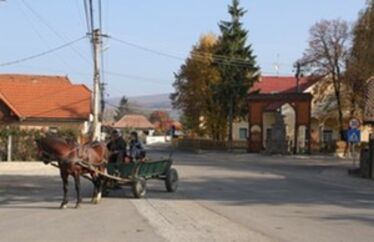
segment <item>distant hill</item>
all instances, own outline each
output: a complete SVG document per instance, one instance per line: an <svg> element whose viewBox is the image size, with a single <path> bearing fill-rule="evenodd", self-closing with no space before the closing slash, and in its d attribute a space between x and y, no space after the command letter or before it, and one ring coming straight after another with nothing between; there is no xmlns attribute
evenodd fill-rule
<svg viewBox="0 0 374 242"><path fill-rule="evenodd" d="M137 104L141 106L153 109L164 109L171 110L172 108L172 104L168 94L161 94L157 95L140 96L136 97L129 97L129 101L133 103Z"/></svg>
<svg viewBox="0 0 374 242"><path fill-rule="evenodd" d="M156 95L150 95L130 97L127 97L129 101L130 107L131 107L140 111L146 114L156 110L163 110L169 112L169 115L173 118L178 120L180 116L179 112L175 110L172 109L172 105L171 101L169 97L170 94L158 94ZM114 97L107 100L107 102L111 105L118 106L120 101L121 97Z"/></svg>
<svg viewBox="0 0 374 242"><path fill-rule="evenodd" d="M127 97L129 101L129 103L134 104L138 106L140 106L144 108L155 109L162 109L171 110L172 108L171 100L169 98L169 94L159 94L157 95L138 96L134 97ZM115 97L107 100L111 105L115 105L115 106L119 104L121 97Z"/></svg>

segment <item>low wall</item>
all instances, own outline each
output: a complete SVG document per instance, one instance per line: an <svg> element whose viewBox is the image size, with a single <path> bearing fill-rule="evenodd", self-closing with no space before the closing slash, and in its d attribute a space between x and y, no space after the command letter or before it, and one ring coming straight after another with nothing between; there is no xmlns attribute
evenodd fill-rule
<svg viewBox="0 0 374 242"><path fill-rule="evenodd" d="M246 151L248 146L247 142L245 141L234 141L230 143L226 141L217 141L206 139L186 138L182 138L184 139L178 139L175 144L177 148L184 150L194 151L207 150L239 150Z"/></svg>
<svg viewBox="0 0 374 242"><path fill-rule="evenodd" d="M146 144L152 144L165 143L170 141L170 137L166 136L147 136L146 139Z"/></svg>

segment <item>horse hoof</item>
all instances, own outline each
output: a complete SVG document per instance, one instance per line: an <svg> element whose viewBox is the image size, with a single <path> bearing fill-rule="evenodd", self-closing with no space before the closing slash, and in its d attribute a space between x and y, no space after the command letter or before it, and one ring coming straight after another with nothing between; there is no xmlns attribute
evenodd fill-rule
<svg viewBox="0 0 374 242"><path fill-rule="evenodd" d="M76 204L75 209L76 209L80 208L80 204Z"/></svg>
<svg viewBox="0 0 374 242"><path fill-rule="evenodd" d="M61 204L60 209L66 209L67 208L67 204Z"/></svg>
<svg viewBox="0 0 374 242"><path fill-rule="evenodd" d="M91 203L94 204L98 204L99 203L98 199L95 198L91 200Z"/></svg>

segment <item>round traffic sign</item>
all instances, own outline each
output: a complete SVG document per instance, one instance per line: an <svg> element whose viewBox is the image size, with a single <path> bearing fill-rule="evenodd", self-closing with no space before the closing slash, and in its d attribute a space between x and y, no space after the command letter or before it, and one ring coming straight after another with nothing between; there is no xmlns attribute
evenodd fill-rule
<svg viewBox="0 0 374 242"><path fill-rule="evenodd" d="M360 125L361 125L360 121L356 118L351 118L353 119L350 119L349 123L349 127L352 129L359 129Z"/></svg>

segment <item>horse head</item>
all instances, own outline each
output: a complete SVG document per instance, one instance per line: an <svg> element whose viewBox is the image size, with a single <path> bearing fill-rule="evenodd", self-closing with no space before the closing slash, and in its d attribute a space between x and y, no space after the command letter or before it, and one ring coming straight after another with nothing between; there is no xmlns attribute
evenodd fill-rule
<svg viewBox="0 0 374 242"><path fill-rule="evenodd" d="M38 156L37 158L43 161L44 164L49 164L52 160L48 152L46 147L44 138L38 138L34 140L37 146Z"/></svg>
<svg viewBox="0 0 374 242"><path fill-rule="evenodd" d="M48 137L43 137L35 140L36 144L37 144L39 157L46 165L52 161L58 161L68 159L72 156L73 151L74 151L76 146L72 142L68 142L64 139L59 137L50 136L50 137L46 136Z"/></svg>

